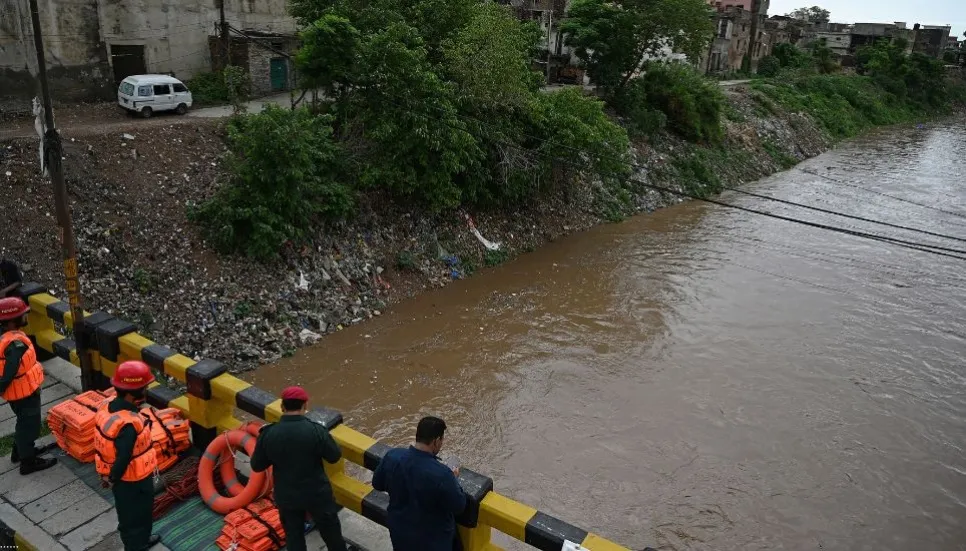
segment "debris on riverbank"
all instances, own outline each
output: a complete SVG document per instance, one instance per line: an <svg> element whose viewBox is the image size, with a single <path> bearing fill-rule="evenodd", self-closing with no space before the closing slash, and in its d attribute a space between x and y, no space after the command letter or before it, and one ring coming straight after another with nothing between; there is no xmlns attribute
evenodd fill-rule
<svg viewBox="0 0 966 551"><path fill-rule="evenodd" d="M354 221L318 234L310 246L285 248L281 259L267 265L214 253L186 217L186 207L210 197L223 175L223 122L216 121L141 124L142 120L108 127L104 132L63 130L66 168L80 256L82 290L88 309L103 310L136 323L144 334L187 355L222 360L236 373L279 359L327 334L381 315L393 303L427 289L439 287L557 239L616 217L653 210L682 201L680 197L655 191L634 181L688 190L691 160L698 158L722 184L735 185L762 177L826 150L831 144L804 114L765 112L750 90L730 88L726 144L712 153L670 136L636 147L636 172L627 189L632 198L617 212L603 212L588 182L583 193L553 194L543 202L500 212L472 213L456 211L433 216L404 210L381 198L369 198ZM55 294L64 295L50 184L39 176L35 139L19 138L0 143L0 193L4 198L0 251L22 263L27 279L49 285Z"/></svg>

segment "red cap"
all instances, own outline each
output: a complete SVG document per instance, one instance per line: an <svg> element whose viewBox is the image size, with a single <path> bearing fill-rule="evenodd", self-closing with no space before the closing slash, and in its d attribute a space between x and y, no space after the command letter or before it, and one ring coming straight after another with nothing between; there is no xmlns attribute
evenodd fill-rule
<svg viewBox="0 0 966 551"><path fill-rule="evenodd" d="M282 392L280 397L284 400L293 400L308 401L309 397L306 391L302 388L298 386L294 386L286 388Z"/></svg>

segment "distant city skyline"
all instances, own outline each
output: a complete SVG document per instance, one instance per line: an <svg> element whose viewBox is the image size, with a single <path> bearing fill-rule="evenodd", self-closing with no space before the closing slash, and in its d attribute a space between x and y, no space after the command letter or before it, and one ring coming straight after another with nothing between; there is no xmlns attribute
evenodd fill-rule
<svg viewBox="0 0 966 551"><path fill-rule="evenodd" d="M826 0L822 1L810 0L771 0L769 15L783 15L802 7L809 7L816 5L830 11L832 22L852 23L859 22L889 22L904 21L911 27L916 23L927 25L952 25L951 35L963 39L963 33L966 29L966 7L963 0L931 0L924 2L911 2L896 0L851 0L847 2Z"/></svg>

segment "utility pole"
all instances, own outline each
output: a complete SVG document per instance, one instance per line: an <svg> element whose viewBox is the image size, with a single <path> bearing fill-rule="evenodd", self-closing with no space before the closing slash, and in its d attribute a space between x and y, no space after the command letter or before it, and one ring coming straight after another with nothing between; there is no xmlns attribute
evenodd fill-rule
<svg viewBox="0 0 966 551"><path fill-rule="evenodd" d="M225 14L225 0L218 0L220 13L220 27L222 50L222 69L231 64L229 29Z"/></svg>
<svg viewBox="0 0 966 551"><path fill-rule="evenodd" d="M551 64L552 56L551 39L553 30L552 26L553 18L553 2L550 2L550 8L548 11L549 16L547 34L548 34L547 41L548 54L547 61L547 84L551 85Z"/></svg>
<svg viewBox="0 0 966 551"><path fill-rule="evenodd" d="M87 339L85 335L75 242L62 162L62 146L59 135L55 127L46 70L44 49L37 0L29 0L38 66L38 77L40 82L46 126L44 138L44 164L49 170L54 190L55 211L61 231L63 264L77 354L81 365L82 389L86 391L96 389L97 383L89 354L87 350Z"/></svg>

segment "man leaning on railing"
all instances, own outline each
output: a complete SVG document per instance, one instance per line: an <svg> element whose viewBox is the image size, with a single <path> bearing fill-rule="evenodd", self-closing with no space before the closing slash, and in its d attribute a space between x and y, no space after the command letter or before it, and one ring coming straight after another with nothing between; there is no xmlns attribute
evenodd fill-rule
<svg viewBox="0 0 966 551"><path fill-rule="evenodd" d="M437 457L442 448L446 426L444 420L434 417L425 417L418 423L414 444L407 448L396 448L387 452L374 473L372 484L376 490L388 492L390 499L388 510L388 526L394 551L451 551L460 544L456 534L455 516L463 511L466 506L466 497L457 480L458 467L445 465Z"/></svg>

